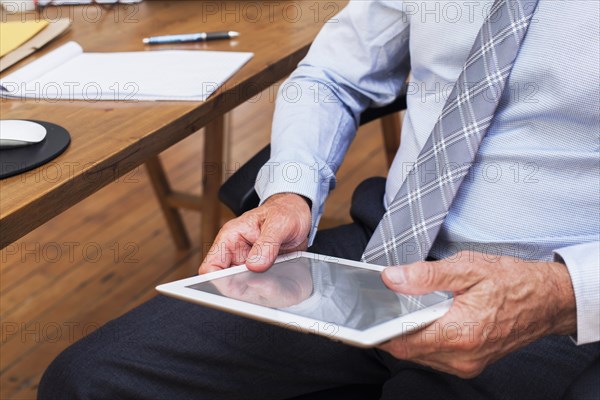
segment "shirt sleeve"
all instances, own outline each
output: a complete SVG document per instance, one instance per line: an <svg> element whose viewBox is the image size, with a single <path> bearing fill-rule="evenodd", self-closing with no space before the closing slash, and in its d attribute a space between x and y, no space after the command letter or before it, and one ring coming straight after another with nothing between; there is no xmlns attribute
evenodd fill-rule
<svg viewBox="0 0 600 400"><path fill-rule="evenodd" d="M335 175L355 134L361 114L367 107L387 105L397 97L409 71L409 24L400 1L353 1L335 17L326 24L315 40L308 54L295 71L279 90L272 130L271 147L271 158L259 173L255 187L262 203L271 196L278 193L297 193L312 201L312 226L309 243L313 241L326 197L335 184Z"/></svg>
<svg viewBox="0 0 600 400"><path fill-rule="evenodd" d="M554 251L556 261L565 263L570 274L575 296L577 313L577 334L574 340L579 345L600 341L600 242L591 242L562 248Z"/></svg>

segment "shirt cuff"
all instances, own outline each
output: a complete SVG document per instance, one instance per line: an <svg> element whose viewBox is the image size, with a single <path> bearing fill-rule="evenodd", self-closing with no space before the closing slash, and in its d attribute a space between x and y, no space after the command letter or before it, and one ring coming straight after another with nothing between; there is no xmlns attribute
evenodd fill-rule
<svg viewBox="0 0 600 400"><path fill-rule="evenodd" d="M260 169L255 185L255 189L260 199L260 206L270 197L276 194L285 193L294 193L305 197L311 201L311 228L308 239L308 246L312 245L317 231L317 227L323 211L323 206L324 200L327 195L322 193L320 182L319 170L304 164L295 161L285 162L277 162L270 160Z"/></svg>
<svg viewBox="0 0 600 400"><path fill-rule="evenodd" d="M562 248L554 251L554 257L555 261L562 262L566 265L570 275L575 295L577 315L577 334L573 341L578 345L600 341L600 242L591 242Z"/></svg>

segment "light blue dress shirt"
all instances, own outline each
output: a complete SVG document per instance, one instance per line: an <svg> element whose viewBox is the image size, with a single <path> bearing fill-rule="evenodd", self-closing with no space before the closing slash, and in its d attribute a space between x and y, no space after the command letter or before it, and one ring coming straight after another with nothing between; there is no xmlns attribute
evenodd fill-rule
<svg viewBox="0 0 600 400"><path fill-rule="evenodd" d="M560 260L566 263L574 286L577 309L577 344L600 341L600 34L598 2L586 0L572 1L540 0L492 124L482 143L473 167L458 192L432 251L434 257L447 257L462 249L484 252L491 258L502 254L532 260ZM271 159L258 176L256 188L263 202L273 194L287 192L297 193L311 199L313 220L312 241L328 194L335 185L335 174L356 131L360 115L366 108L384 105L394 100L411 71L407 109L402 132L402 144L388 175L385 203L391 202L424 145L460 72L493 0L459 2L437 1L353 1L323 28L307 56L280 90L273 125Z"/></svg>

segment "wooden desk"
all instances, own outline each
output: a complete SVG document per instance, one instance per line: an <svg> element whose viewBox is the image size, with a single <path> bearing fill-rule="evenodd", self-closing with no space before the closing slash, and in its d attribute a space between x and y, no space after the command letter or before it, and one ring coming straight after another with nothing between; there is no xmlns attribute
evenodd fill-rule
<svg viewBox="0 0 600 400"><path fill-rule="evenodd" d="M0 181L0 249L4 247L148 160L149 171L158 179L161 173L156 155L207 124L205 154L213 158L199 162L199 168L205 163L205 197L212 205L216 204L216 190L221 181L223 136L210 134L222 131L223 115L289 74L306 53L313 39L325 22L342 8L346 1L205 2L207 1L148 1L133 5L123 5L106 8L99 6L51 7L41 12L48 20L60 16L73 19L73 27L66 35L35 55L5 72L9 73L70 40L76 40L87 51L133 51L156 50L160 48L227 50L255 52L255 57L205 103L174 102L54 102L48 99L28 100L0 100L0 118L5 119L39 119L62 125L72 134L72 144L66 152L51 163L25 174ZM142 38L153 35L234 29L242 33L238 40L150 47L142 45ZM218 222L218 213L204 212L211 230ZM188 201L184 196L179 203Z"/></svg>

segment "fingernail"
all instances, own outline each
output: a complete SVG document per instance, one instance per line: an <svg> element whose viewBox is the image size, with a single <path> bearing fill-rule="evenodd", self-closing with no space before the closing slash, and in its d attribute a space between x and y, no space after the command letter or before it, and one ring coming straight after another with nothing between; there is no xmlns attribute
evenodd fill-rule
<svg viewBox="0 0 600 400"><path fill-rule="evenodd" d="M397 285L401 285L405 283L406 281L405 273L404 272L404 268L400 267L390 267L386 269L385 268L384 272L388 280L392 282L393 284Z"/></svg>
<svg viewBox="0 0 600 400"><path fill-rule="evenodd" d="M266 258L263 255L259 254L254 254L256 255L249 256L246 261L246 263L255 264L263 264L266 262Z"/></svg>

